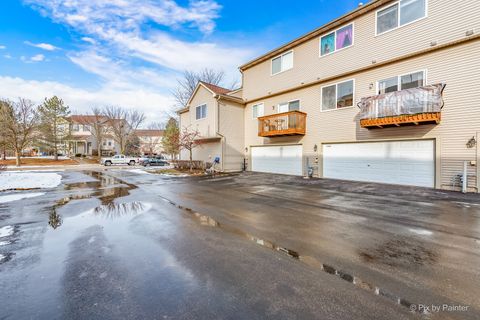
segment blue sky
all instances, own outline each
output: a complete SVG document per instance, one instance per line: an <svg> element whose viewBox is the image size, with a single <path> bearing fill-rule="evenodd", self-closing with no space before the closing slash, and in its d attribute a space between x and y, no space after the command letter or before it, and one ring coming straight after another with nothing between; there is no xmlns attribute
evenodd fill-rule
<svg viewBox="0 0 480 320"><path fill-rule="evenodd" d="M0 6L0 97L7 98L25 97L39 103L44 97L56 94L63 98L73 111L80 113L87 112L91 106L114 105L136 108L146 113L148 122L161 121L165 110L172 110L173 102L170 93L183 70L197 70L207 67L226 71L228 84L241 77L236 67L254 58L332 20L352 10L358 5L358 1L350 0L283 1L189 0L2 0Z"/></svg>

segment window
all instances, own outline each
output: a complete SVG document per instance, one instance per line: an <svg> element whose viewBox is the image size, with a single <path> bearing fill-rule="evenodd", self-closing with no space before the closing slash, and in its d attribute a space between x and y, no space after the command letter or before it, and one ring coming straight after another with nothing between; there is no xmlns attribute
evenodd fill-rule
<svg viewBox="0 0 480 320"><path fill-rule="evenodd" d="M253 106L252 107L253 118L257 118L263 116L264 114L264 104L262 103L260 103Z"/></svg>
<svg viewBox="0 0 480 320"><path fill-rule="evenodd" d="M72 129L72 131L79 131L79 125L77 124L73 124Z"/></svg>
<svg viewBox="0 0 480 320"><path fill-rule="evenodd" d="M110 141L108 141L108 146L112 146L112 142Z"/></svg>
<svg viewBox="0 0 480 320"><path fill-rule="evenodd" d="M348 107L352 107L354 99L354 80L351 80L343 82L324 87L321 90L322 100L321 98L322 106L322 111L333 110Z"/></svg>
<svg viewBox="0 0 480 320"><path fill-rule="evenodd" d="M376 18L376 31L377 35L418 20L426 16L426 0L399 0L398 2L384 9L377 11Z"/></svg>
<svg viewBox="0 0 480 320"><path fill-rule="evenodd" d="M205 104L201 105L196 107L196 120L202 119L206 118L207 114L207 105Z"/></svg>
<svg viewBox="0 0 480 320"><path fill-rule="evenodd" d="M289 111L300 110L300 100L292 100L292 101L281 103L278 106L278 113L289 112Z"/></svg>
<svg viewBox="0 0 480 320"><path fill-rule="evenodd" d="M320 55L323 56L332 53L341 49L349 47L353 44L353 24L349 24L349 25L342 27L331 33L321 37L320 42Z"/></svg>
<svg viewBox="0 0 480 320"><path fill-rule="evenodd" d="M271 74L274 75L290 69L293 68L293 51L290 51L286 53L271 60Z"/></svg>
<svg viewBox="0 0 480 320"><path fill-rule="evenodd" d="M426 82L425 79L425 71L421 71L412 73L398 76L378 81L378 94L382 94L386 93L391 92L424 86Z"/></svg>

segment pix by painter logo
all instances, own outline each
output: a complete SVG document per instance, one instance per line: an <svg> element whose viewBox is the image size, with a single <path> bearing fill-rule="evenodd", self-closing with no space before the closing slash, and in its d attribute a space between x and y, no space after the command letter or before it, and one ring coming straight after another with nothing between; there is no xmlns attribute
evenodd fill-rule
<svg viewBox="0 0 480 320"><path fill-rule="evenodd" d="M460 305L438 304L439 305L432 304L411 304L409 308L413 312L417 312L426 314L444 312L467 312L470 306L464 305Z"/></svg>

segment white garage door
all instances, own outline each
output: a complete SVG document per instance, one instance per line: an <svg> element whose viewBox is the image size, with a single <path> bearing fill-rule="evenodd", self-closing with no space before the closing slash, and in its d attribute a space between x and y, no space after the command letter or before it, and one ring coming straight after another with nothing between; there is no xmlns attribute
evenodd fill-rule
<svg viewBox="0 0 480 320"><path fill-rule="evenodd" d="M350 143L328 144L323 144L323 177L330 178L408 185L430 187L434 187L435 167L434 144L434 140L416 140L414 141L374 142L364 143Z"/></svg>
<svg viewBox="0 0 480 320"><path fill-rule="evenodd" d="M302 175L302 145L289 145L287 146L276 146L254 147L251 148L252 158L252 171L283 174L298 175Z"/></svg>

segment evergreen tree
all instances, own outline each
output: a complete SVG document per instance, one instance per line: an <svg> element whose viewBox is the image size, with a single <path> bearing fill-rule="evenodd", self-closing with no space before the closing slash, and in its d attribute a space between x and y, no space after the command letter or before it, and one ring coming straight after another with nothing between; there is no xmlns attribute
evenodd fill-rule
<svg viewBox="0 0 480 320"><path fill-rule="evenodd" d="M54 159L58 161L58 147L61 142L65 140L69 132L68 123L65 118L69 116L70 112L68 106L64 104L63 100L54 95L53 97L45 100L39 108L40 124L40 131L44 142L50 146L54 153Z"/></svg>
<svg viewBox="0 0 480 320"><path fill-rule="evenodd" d="M163 134L162 143L163 148L165 153L170 155L172 160L178 155L180 147L180 132L176 118L171 117L168 121Z"/></svg>

